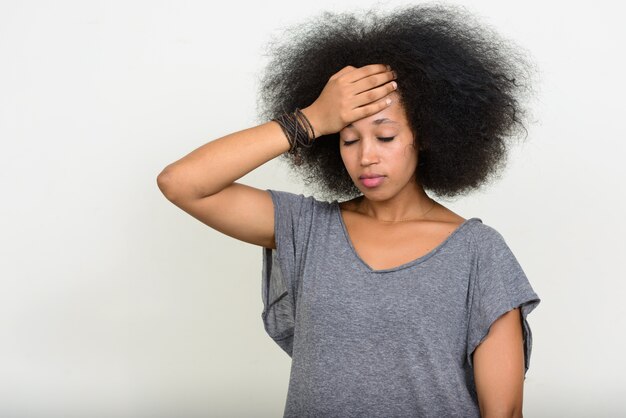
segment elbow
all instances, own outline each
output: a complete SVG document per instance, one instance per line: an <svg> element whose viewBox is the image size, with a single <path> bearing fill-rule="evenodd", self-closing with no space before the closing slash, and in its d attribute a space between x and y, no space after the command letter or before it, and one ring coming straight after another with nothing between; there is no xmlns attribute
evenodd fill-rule
<svg viewBox="0 0 626 418"><path fill-rule="evenodd" d="M171 174L166 167L157 177L157 185L162 194L169 200L173 201L172 191L172 187L171 185L172 181Z"/></svg>

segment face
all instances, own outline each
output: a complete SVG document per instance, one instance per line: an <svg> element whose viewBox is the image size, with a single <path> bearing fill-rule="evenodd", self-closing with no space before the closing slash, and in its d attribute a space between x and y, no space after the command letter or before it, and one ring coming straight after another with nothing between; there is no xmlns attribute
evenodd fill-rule
<svg viewBox="0 0 626 418"><path fill-rule="evenodd" d="M407 120L405 112L398 100L398 93L394 92L389 95L393 101L391 105L375 114L356 121L342 129L339 133L340 138L339 143L341 157L352 180L362 193L368 198L374 200L385 200L394 196L405 188L415 186L415 179L414 175L418 161L417 149L413 144L414 137ZM380 176L368 180L361 177L375 175Z"/></svg>

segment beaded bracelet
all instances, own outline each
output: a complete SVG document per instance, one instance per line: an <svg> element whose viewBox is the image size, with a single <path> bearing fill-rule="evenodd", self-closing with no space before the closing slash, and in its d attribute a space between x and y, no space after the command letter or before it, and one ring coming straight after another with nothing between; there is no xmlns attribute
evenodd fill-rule
<svg viewBox="0 0 626 418"><path fill-rule="evenodd" d="M301 166L303 159L299 149L304 148L311 148L315 139L315 133L312 125L304 113L297 107L293 113L285 113L271 120L278 122L281 127L290 145L288 152L293 156L293 161L296 166Z"/></svg>
<svg viewBox="0 0 626 418"><path fill-rule="evenodd" d="M293 113L285 113L271 120L278 122L281 127L290 144L290 148L289 152L293 153L297 148L302 147L308 148L312 146L315 138L315 135L313 127L304 113L297 107Z"/></svg>

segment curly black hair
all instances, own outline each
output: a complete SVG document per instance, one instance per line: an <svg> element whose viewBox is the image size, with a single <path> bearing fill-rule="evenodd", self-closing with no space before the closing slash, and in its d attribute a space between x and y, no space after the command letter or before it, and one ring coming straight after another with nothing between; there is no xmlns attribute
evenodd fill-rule
<svg viewBox="0 0 626 418"><path fill-rule="evenodd" d="M316 100L332 75L347 65L357 67L378 63L389 64L397 74L398 90L410 127L415 134L415 145L420 147L419 160L415 175L424 188L441 197L454 197L480 187L499 175L507 159L508 139L515 139L524 128L523 119L530 113L522 105L526 93L532 92L531 81L535 67L523 48L504 38L461 6L433 3L401 7L385 14L372 10L359 13L335 13L326 11L302 23L290 27L267 44L267 54L270 58L264 73L259 77L260 86L257 101L259 120L265 122L296 108L306 108ZM311 148L302 148L300 165L290 153L282 154L292 171L301 176L307 186L313 186L327 199L350 199L361 195L344 166L339 149L339 133L319 137Z"/></svg>

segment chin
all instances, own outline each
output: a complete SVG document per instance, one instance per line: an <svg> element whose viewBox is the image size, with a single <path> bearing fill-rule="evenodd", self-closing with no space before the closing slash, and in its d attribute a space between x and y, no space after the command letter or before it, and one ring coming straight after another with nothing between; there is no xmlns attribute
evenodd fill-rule
<svg viewBox="0 0 626 418"><path fill-rule="evenodd" d="M392 195L388 190L384 190L378 189L374 190L359 188L363 196L367 197L368 200L377 201L383 201L388 199L393 196Z"/></svg>

